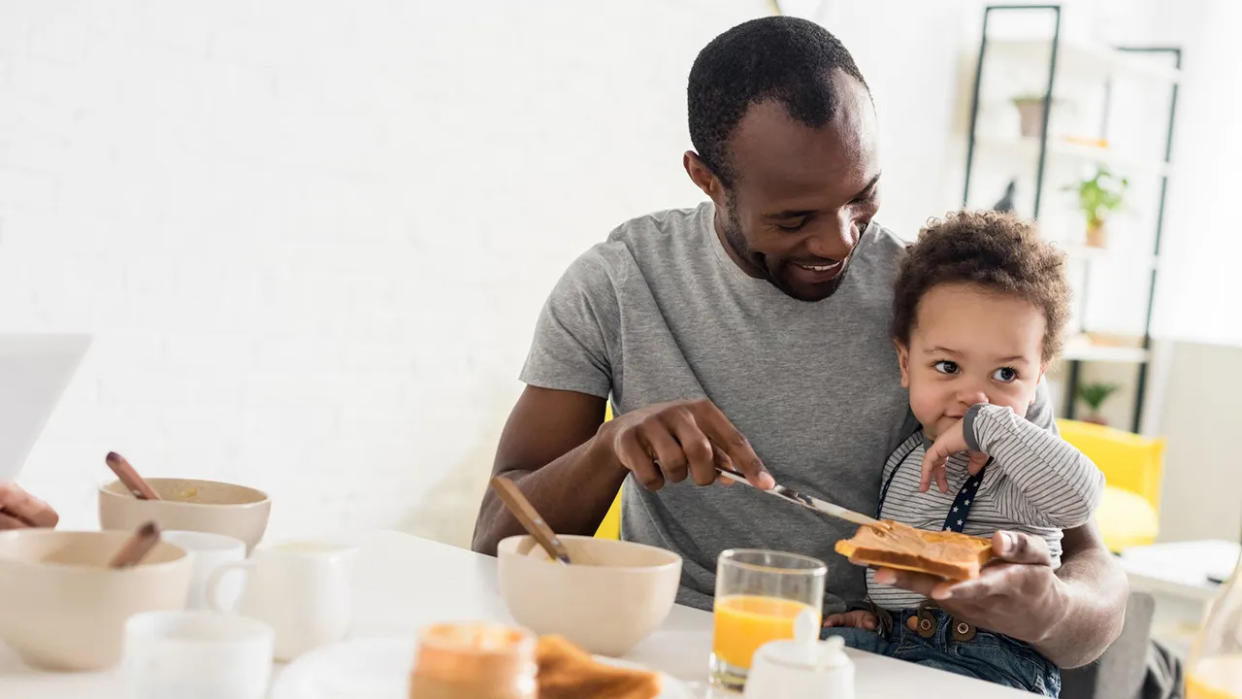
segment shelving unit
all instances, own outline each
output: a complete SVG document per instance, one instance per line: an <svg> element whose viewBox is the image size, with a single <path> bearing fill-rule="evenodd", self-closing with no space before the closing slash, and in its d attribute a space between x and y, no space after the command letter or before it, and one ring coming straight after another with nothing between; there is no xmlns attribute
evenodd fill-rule
<svg viewBox="0 0 1242 699"><path fill-rule="evenodd" d="M1153 178L1160 184L1156 203L1154 240L1150 254L1132 249L1118 255L1117 251L1063 243L1068 258L1082 272L1077 294L1083 317L1087 306L1087 289L1094 265L1118 261L1147 275L1141 333L1135 346L1102 346L1071 340L1062 356L1068 366L1063 416L1075 417L1077 391L1084 363L1103 362L1137 366L1132 431L1139 431L1145 394L1151 343L1150 330L1162 239L1165 198L1169 178L1173 172L1170 160L1178 85L1181 79L1181 50L1175 47L1115 47L1065 40L1062 36L1062 6L1052 5L994 5L986 6L973 87L967 146L963 206L969 206L977 163L984 155L1010 163L1029 163L1034 170L1033 200L1029 209L1017 212L1045 224L1041 217L1047 187L1059 188L1059 183L1045 183L1048 171L1074 165L1100 164L1119 174ZM1086 83L1101 91L1103 111L1095 143L1110 143L1107 134L1115 80L1126 78L1170 92L1162 158L1150 158L1122 150L1050 136L1049 127L1055 108L1075 101L1074 91ZM1039 138L1006 137L980 132L981 98L988 61L1005 61L1038 71L1033 75L1042 76L1043 117ZM989 37L989 26L1001 15L1026 19L1037 14L1051 20L1052 34L1046 38ZM1172 63L1163 65L1144 56L1167 55Z"/></svg>

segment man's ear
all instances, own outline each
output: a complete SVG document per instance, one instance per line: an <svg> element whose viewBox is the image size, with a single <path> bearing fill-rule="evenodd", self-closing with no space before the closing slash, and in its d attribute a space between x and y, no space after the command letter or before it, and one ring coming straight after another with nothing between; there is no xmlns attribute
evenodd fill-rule
<svg viewBox="0 0 1242 699"><path fill-rule="evenodd" d="M893 343L898 355L899 364L901 375L901 384L903 388L909 388L909 351L907 346L898 340L894 339Z"/></svg>
<svg viewBox="0 0 1242 699"><path fill-rule="evenodd" d="M686 151L683 156L683 164L692 182L704 192L719 208L724 206L724 188L722 182L706 163L693 151Z"/></svg>

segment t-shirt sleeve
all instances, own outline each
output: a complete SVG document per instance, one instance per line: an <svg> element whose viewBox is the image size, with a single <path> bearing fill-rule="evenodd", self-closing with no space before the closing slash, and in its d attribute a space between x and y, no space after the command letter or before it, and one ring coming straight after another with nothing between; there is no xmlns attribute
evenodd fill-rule
<svg viewBox="0 0 1242 699"><path fill-rule="evenodd" d="M533 341L519 379L529 385L547 388L580 392L607 398L612 386L612 350L617 349L615 339L619 334L619 309L615 285L610 275L606 258L598 246L575 261L557 283L546 302L537 321Z"/></svg>

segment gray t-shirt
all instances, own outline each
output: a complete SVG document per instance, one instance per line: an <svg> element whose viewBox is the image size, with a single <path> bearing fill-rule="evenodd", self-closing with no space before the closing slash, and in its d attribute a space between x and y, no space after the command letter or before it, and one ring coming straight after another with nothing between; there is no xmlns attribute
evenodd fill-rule
<svg viewBox="0 0 1242 699"><path fill-rule="evenodd" d="M713 229L714 207L709 201L693 209L665 211L628 221L573 263L552 292L540 316L521 380L530 385L610 397L617 415L657 402L710 398L746 437L778 483L870 515L876 511L882 470L891 451L919 427L909 410L889 332L893 283L905 244L876 223L864 231L837 292L822 302L804 302L789 297L768 282L748 276L728 257ZM678 551L684 560L679 603L710 608L717 555L727 548L769 548L811 555L828 563L826 612L866 596L865 573L834 552L835 541L851 536L855 527L744 487L696 487L689 479L650 493L629 477L624 484L621 537Z"/></svg>

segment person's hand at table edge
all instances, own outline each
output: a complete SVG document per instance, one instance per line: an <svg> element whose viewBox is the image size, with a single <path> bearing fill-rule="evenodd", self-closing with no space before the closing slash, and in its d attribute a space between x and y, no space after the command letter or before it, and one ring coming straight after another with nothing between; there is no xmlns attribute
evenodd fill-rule
<svg viewBox="0 0 1242 699"><path fill-rule="evenodd" d="M30 494L14 483L0 483L0 529L12 529L34 527L54 528L59 520L59 516L51 506Z"/></svg>

